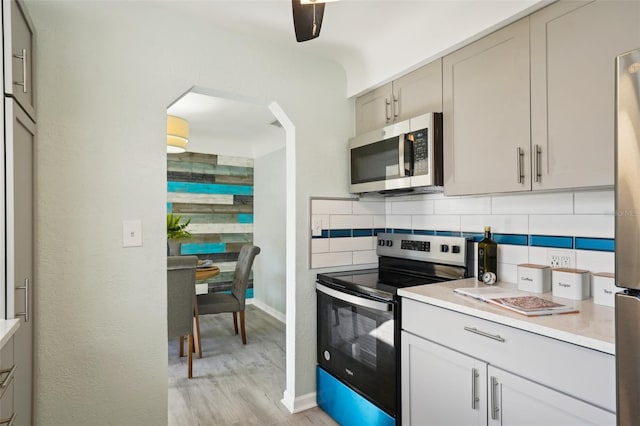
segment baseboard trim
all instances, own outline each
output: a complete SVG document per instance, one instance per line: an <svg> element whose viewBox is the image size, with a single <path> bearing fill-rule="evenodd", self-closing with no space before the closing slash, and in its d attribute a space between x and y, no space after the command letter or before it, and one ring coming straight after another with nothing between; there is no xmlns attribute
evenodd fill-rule
<svg viewBox="0 0 640 426"><path fill-rule="evenodd" d="M285 323L285 315L278 311L267 305L263 302L252 298L253 299L246 299L246 304L251 304L283 323Z"/></svg>
<svg viewBox="0 0 640 426"><path fill-rule="evenodd" d="M316 396L316 392L314 392L295 398L291 395L285 390L281 403L293 414L304 411L317 406Z"/></svg>

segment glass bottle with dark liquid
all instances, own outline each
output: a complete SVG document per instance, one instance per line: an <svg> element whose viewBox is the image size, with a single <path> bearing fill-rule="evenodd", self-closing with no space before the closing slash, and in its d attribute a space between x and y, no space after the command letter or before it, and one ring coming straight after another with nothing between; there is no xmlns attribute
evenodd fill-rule
<svg viewBox="0 0 640 426"><path fill-rule="evenodd" d="M478 244L478 270L477 279L488 284L493 284L498 281L497 272L497 244L491 237L491 226L485 226L484 231L484 237Z"/></svg>

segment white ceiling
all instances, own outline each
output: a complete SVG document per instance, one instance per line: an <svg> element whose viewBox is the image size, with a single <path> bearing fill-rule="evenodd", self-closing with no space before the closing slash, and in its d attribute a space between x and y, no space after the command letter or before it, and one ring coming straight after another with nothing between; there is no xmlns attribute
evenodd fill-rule
<svg viewBox="0 0 640 426"><path fill-rule="evenodd" d="M550 1L523 0L343 0L326 4L320 36L316 39L301 43L295 41L290 0L177 0L160 3L166 7L170 7L183 16L205 16L211 23L236 33L269 41L280 47L332 60L343 66L347 79L347 96L353 96L389 81L407 71L418 67L543 6ZM182 117L190 121L191 135L190 150L195 150L203 136L207 141L207 152L215 151L220 154L246 156L249 151L257 157L285 145L283 129L268 124L276 120L266 107L235 100L228 101L201 94L188 94L171 106L168 112ZM264 136L254 137L264 131Z"/></svg>

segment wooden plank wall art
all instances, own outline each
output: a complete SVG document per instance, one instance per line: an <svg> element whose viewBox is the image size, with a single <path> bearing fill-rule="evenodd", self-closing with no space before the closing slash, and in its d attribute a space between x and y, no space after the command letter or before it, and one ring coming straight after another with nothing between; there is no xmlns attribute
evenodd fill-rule
<svg viewBox="0 0 640 426"><path fill-rule="evenodd" d="M187 152L180 154L167 154L167 179L168 183L167 212L182 215L183 219L191 218L191 222L187 229L193 237L182 242L181 255L197 255L200 260L210 259L222 271L217 276L207 279L209 292L230 290L235 266L241 246L253 243L253 159ZM251 278L246 297L253 297L253 281Z"/></svg>

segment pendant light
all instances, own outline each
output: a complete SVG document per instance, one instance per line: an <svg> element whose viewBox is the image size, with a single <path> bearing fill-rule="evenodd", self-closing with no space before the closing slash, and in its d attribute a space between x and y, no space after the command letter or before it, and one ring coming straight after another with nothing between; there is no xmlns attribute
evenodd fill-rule
<svg viewBox="0 0 640 426"><path fill-rule="evenodd" d="M189 135L189 123L185 119L167 114L167 153L182 153L186 151Z"/></svg>

